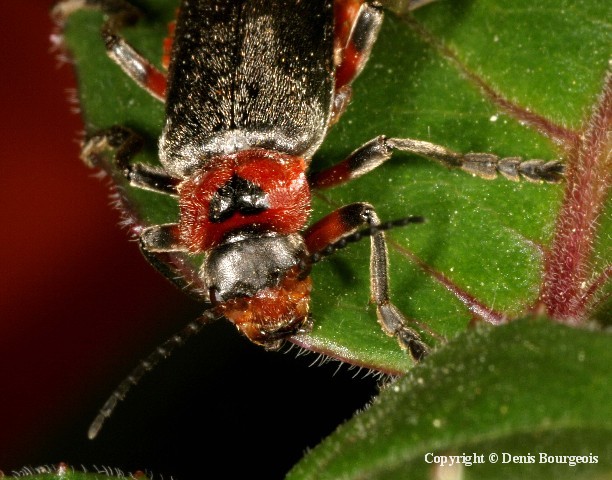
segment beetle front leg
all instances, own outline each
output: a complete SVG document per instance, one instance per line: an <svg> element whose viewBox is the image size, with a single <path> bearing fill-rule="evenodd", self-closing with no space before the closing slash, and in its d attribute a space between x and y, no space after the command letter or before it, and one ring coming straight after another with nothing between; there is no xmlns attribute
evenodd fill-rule
<svg viewBox="0 0 612 480"><path fill-rule="evenodd" d="M385 333L396 338L402 348L408 350L415 360L421 360L428 352L428 348L422 341L418 333L407 325L407 320L395 305L391 303L389 296L388 265L386 241L382 231L376 231L371 237L370 276L371 299L376 306L378 320ZM355 203L340 208L317 222L306 231L304 237L307 246L312 255L323 254L326 248L351 235L358 228L363 225L376 226L380 225L380 221L372 206L366 203Z"/></svg>
<svg viewBox="0 0 612 480"><path fill-rule="evenodd" d="M118 170L134 187L169 195L176 196L179 180L169 176L161 169L138 163L132 164L130 160L141 150L143 142L141 137L131 130L124 127L115 126L99 132L88 139L83 146L81 157L86 164L92 167L101 167L105 169ZM187 279L181 265L182 260L188 252L180 240L180 232L177 224L162 224L164 225L141 226L138 230L140 249L147 260L168 279L179 288L195 296L192 285L196 283L197 278ZM104 156L110 150L114 150L113 165L105 165ZM197 298L201 299L201 295L197 291Z"/></svg>
<svg viewBox="0 0 612 480"><path fill-rule="evenodd" d="M143 141L139 135L126 127L114 126L98 132L86 140L81 151L81 158L89 167L100 167L103 162L102 157L107 150L114 150L113 164L134 187L175 196L177 195L177 186L180 181L170 176L161 169L140 163L131 163L132 158L142 149Z"/></svg>
<svg viewBox="0 0 612 480"><path fill-rule="evenodd" d="M428 142L413 139L391 138L381 135L368 142L356 150L343 161L323 171L311 175L310 182L312 188L326 188L341 184L366 174L391 158L393 151L397 150L415 154L437 161L450 168L460 168L469 173L485 179L494 179L500 174L510 180L517 181L524 178L530 181L556 183L562 180L565 165L557 161L531 160L524 160L518 157L501 158L497 155L486 153L473 153L463 154L455 152L445 147Z"/></svg>

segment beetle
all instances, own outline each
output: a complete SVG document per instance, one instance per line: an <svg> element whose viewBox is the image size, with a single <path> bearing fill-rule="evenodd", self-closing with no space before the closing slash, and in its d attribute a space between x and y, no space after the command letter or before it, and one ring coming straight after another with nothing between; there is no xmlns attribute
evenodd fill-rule
<svg viewBox="0 0 612 480"><path fill-rule="evenodd" d="M62 21L74 10L89 7L100 8L107 16L101 32L108 55L127 75L165 105L165 121L158 145L160 168L130 161L142 146L140 135L120 125L90 135L84 144L81 157L92 168L100 164L100 156L109 149L115 150L114 162L133 186L177 197L180 214L177 223L147 226L139 232L140 247L148 260L171 277L164 254L205 255L199 272L200 296L209 306L200 320L189 325L183 333L172 338L138 366L111 396L90 428L89 436L93 439L117 403L148 369L204 324L223 317L228 319L251 341L270 349L278 348L284 339L312 329L309 305L311 287L310 269L319 259L350 242L369 235L371 243L370 273L371 295L382 330L394 338L416 361L423 358L429 349L389 297L387 251L383 230L423 220L416 216L382 224L370 203L344 205L308 227L311 192L345 183L366 174L391 158L395 149L417 154L485 178L493 178L499 173L513 180L559 181L564 169L559 162L500 157L482 153L461 154L428 142L380 135L358 148L343 161L320 172L309 172L309 163L331 127L340 117L351 99L351 84L364 67L384 19L380 3L366 0L182 0L164 47L163 63L167 73L146 60L120 34L120 28L137 20L141 13L125 0L64 0L55 6L54 15Z"/></svg>

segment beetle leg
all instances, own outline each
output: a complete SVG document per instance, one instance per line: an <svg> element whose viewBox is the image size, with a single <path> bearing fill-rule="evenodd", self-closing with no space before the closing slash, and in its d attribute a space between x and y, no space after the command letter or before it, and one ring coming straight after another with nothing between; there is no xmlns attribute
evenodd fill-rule
<svg viewBox="0 0 612 480"><path fill-rule="evenodd" d="M326 188L341 184L364 175L391 158L394 150L404 151L422 156L439 162L448 167L461 169L471 174L486 179L494 179L500 174L510 180L517 181L523 178L536 182L557 183L561 181L564 171L564 166L560 161L524 160L519 157L501 158L493 154L485 153L473 153L463 154L455 152L445 147L428 142L410 139L388 138L381 135L363 145L341 162L327 169L311 175L309 180L312 188Z"/></svg>
<svg viewBox="0 0 612 480"><path fill-rule="evenodd" d="M419 360L427 354L428 348L422 341L418 333L407 325L407 320L395 305L391 303L389 295L387 249L384 235L381 230L371 234L370 280L371 298L376 306L378 320L384 332L390 336L395 336L401 347L409 351L415 360ZM325 251L326 247L350 235L359 227L365 225L375 226L380 225L380 221L373 207L366 203L356 203L342 207L326 216L307 229L304 235L306 245L311 255Z"/></svg>
<svg viewBox="0 0 612 480"><path fill-rule="evenodd" d="M351 83L359 74L365 65L378 35L383 19L382 7L376 3L363 2L358 0L336 0L334 7L334 13L336 21L335 29L336 83L336 90Z"/></svg>
<svg viewBox="0 0 612 480"><path fill-rule="evenodd" d="M335 0L334 8L335 22L335 89L332 114L330 124L336 123L349 104L352 94L351 84L361 72L367 62L382 25L384 16L381 3L375 1L353 0ZM405 9L411 11L437 0L411 0ZM385 6L398 11L402 10L396 6L389 4Z"/></svg>
<svg viewBox="0 0 612 480"><path fill-rule="evenodd" d="M82 160L90 167L102 166L102 156L104 152L113 148L115 152L113 160L114 164L130 183L135 187L171 195L177 195L177 186L180 181L170 176L160 168L140 163L131 164L131 160L142 148L143 141L141 137L130 129L119 126L114 126L99 132L92 136L84 143L81 153Z"/></svg>
<svg viewBox="0 0 612 480"><path fill-rule="evenodd" d="M141 229L139 236L139 244L141 252L150 264L179 289L187 293L196 300L208 299L208 293L202 291L199 276L188 267L183 266L189 262L189 251L180 243L178 224L164 224L151 226Z"/></svg>
<svg viewBox="0 0 612 480"><path fill-rule="evenodd" d="M109 57L130 77L140 86L160 101L164 101L167 84L167 77L165 73L159 70L127 43L117 32L124 26L134 24L140 15L140 11L125 0L64 0L54 7L52 14L58 23L64 23L66 18L76 10L85 9L97 9L103 11L107 18L101 29L101 34Z"/></svg>
<svg viewBox="0 0 612 480"><path fill-rule="evenodd" d="M82 158L86 164L92 167L101 167L108 170L109 166L105 164L105 153L109 150L114 150L113 162L115 167L134 187L170 195L177 195L177 187L179 180L169 176L161 169L139 163L133 164L129 161L139 152L142 146L142 140L140 136L125 127L114 126L100 132L89 138L85 143L81 153ZM139 234L140 249L147 260L168 279L180 289L201 300L202 296L198 289L198 276L189 276L190 270L183 267L188 250L180 243L178 224L165 224L146 227L140 226L135 232Z"/></svg>
<svg viewBox="0 0 612 480"><path fill-rule="evenodd" d="M187 248L183 246L180 240L179 224L164 224L162 225L156 225L145 228L142 232L140 236L141 249L146 252L152 253L171 252L188 252Z"/></svg>
<svg viewBox="0 0 612 480"><path fill-rule="evenodd" d="M108 56L129 76L141 87L157 99L163 102L165 99L167 84L167 75L159 70L137 52L119 35L115 33L110 24L107 24L102 30L102 35L107 51Z"/></svg>
<svg viewBox="0 0 612 480"><path fill-rule="evenodd" d="M335 89L332 115L330 124L336 123L346 109L350 101L352 94L351 82L359 75L367 61L383 21L383 12L380 4L365 3L361 0L336 0L334 5L335 25L335 60L336 68Z"/></svg>

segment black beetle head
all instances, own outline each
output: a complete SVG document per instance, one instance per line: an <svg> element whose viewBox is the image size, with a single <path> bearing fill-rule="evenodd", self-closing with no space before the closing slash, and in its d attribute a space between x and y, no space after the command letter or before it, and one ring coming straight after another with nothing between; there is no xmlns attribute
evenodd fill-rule
<svg viewBox="0 0 612 480"><path fill-rule="evenodd" d="M303 239L299 234L277 235L248 234L243 236L237 236L214 248L208 255L202 267L202 276L210 295L210 299L219 314L233 322L239 330L253 342L269 348L278 348L284 339L295 334L309 331L311 327L309 311L311 280L308 274L310 269L309 258Z"/></svg>
<svg viewBox="0 0 612 480"><path fill-rule="evenodd" d="M307 256L306 249L303 239L299 234L280 235L247 234L235 237L211 250L203 265L201 274L210 295L210 299L213 304L225 302L234 298L243 297L253 297L266 288L272 288L278 286L288 272L297 268L304 269L304 261Z"/></svg>

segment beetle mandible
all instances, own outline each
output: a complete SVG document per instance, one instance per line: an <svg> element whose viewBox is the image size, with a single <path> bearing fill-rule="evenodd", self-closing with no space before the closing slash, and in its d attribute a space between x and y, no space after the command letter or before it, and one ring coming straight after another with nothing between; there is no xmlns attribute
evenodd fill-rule
<svg viewBox="0 0 612 480"><path fill-rule="evenodd" d="M115 162L133 186L178 197L180 216L177 223L148 226L140 232L140 247L147 258L157 265L156 257L168 252L205 253L200 273L203 299L211 304L200 321L190 324L181 336L173 337L137 367L105 404L89 433L93 438L116 404L149 368L202 324L223 317L229 319L249 340L269 348L278 348L285 338L312 329L309 307L311 284L309 273L313 262L365 234L371 239L370 277L371 293L381 328L417 361L425 356L429 348L389 299L387 252L383 230L419 220L416 216L382 224L370 203L354 203L340 208L308 227L311 191L332 187L362 176L391 158L394 149L414 153L489 179L500 173L511 179L525 178L541 181L558 181L563 171L561 163L498 157L490 154L461 154L428 142L379 136L361 146L337 165L313 174L307 170L329 127L339 119L351 99L351 84L364 67L383 21L383 11L379 2L363 0L183 0L164 44L163 63L167 73L146 60L118 33L121 27L136 21L141 13L125 0L64 0L56 5L54 15L62 21L74 10L87 7L100 8L107 16L101 32L109 56L138 84L165 104L165 122L158 146L161 168L130 162L143 143L137 133L119 125L91 135L83 146L82 159L94 167L102 151L115 149Z"/></svg>

